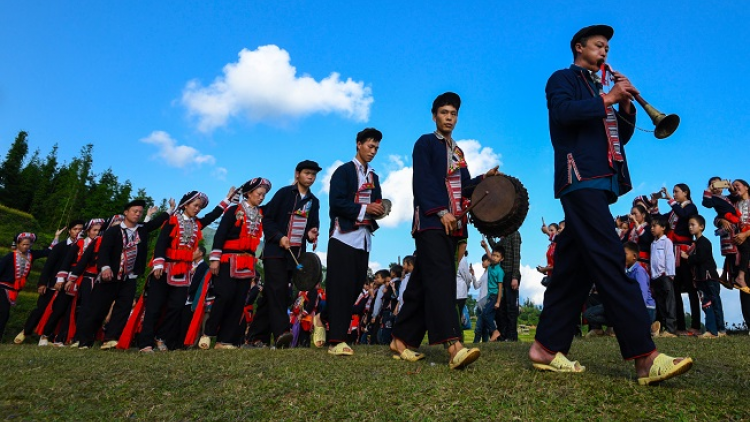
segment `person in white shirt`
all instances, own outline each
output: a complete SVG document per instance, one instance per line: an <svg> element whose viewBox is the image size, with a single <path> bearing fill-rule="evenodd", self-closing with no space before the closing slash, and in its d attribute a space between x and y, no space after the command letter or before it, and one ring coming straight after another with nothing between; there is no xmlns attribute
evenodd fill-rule
<svg viewBox="0 0 750 422"><path fill-rule="evenodd" d="M489 342L490 332L482 323L481 313L487 302L488 290L488 286L487 282L488 274L487 269L491 263L488 255L484 254L482 257L482 265L484 272L479 279L474 278L473 285L474 289L479 290L479 299L477 302L477 306L475 309L475 315L477 318L475 329L474 343L485 342Z"/></svg>
<svg viewBox="0 0 750 422"><path fill-rule="evenodd" d="M473 272L468 262L468 251L465 251L459 262L457 271L456 282L456 304L460 322L463 327L466 324L463 320L463 309L467 301L469 286L476 282ZM463 340L463 332L460 339Z"/></svg>
<svg viewBox="0 0 750 422"><path fill-rule="evenodd" d="M651 254L650 258L651 266L651 285L654 291L654 297L659 314L664 318L664 326L667 330L660 336L665 337L675 337L676 325L676 313L675 296L673 292L674 287L675 265L675 256L673 242L664 234L667 223L661 216L654 218L651 224L651 231L655 239L651 246Z"/></svg>
<svg viewBox="0 0 750 422"><path fill-rule="evenodd" d="M356 141L356 155L353 160L338 167L331 177L329 195L331 225L327 261L327 303L328 311L330 354L337 356L350 356L355 353L346 341L352 314L352 306L357 297L358 291L367 278L368 265L372 234L378 227L375 218L384 214L379 178L369 164L374 158L379 148L383 133L373 128L367 128L357 134Z"/></svg>

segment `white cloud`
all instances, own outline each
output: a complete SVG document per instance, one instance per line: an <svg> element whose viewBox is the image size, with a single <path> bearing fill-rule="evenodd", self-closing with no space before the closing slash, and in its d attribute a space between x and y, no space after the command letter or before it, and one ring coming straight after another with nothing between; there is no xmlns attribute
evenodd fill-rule
<svg viewBox="0 0 750 422"><path fill-rule="evenodd" d="M464 151L466 163L473 177L483 173L496 166L501 166L502 162L500 161L501 155L494 152L493 148L489 147L482 147L479 141L471 139L466 140L461 140L457 141L458 146Z"/></svg>
<svg viewBox="0 0 750 422"><path fill-rule="evenodd" d="M541 285L541 281L544 276L534 268L522 264L520 268L521 275L520 292L519 291L520 302L523 303L525 298L530 298L535 305L542 305L544 297L545 287Z"/></svg>
<svg viewBox="0 0 750 422"><path fill-rule="evenodd" d="M336 169L344 163L339 160L337 160L324 170L322 180L321 178L319 193L325 194L329 194L330 190L330 181L332 176Z"/></svg>
<svg viewBox="0 0 750 422"><path fill-rule="evenodd" d="M212 174L215 178L222 181L226 180L226 176L228 172L227 168L221 167L216 167L212 173Z"/></svg>
<svg viewBox="0 0 750 422"><path fill-rule="evenodd" d="M404 222L412 220L414 210L413 205L412 180L413 167L404 167L402 162L402 167L389 173L381 183L381 188L383 193L383 197L391 200L392 204L392 208L390 214L378 222L383 227L395 227Z"/></svg>
<svg viewBox="0 0 750 422"><path fill-rule="evenodd" d="M413 216L413 200L412 181L413 167L406 166L405 158L397 155L390 155L387 168L393 168L382 180L381 185L384 197L390 199L393 206L390 214L379 223L384 227L395 227L404 222L411 221ZM483 147L478 140L461 140L456 142L464 152L468 167L474 177L496 166L502 165L499 154L495 153L491 147Z"/></svg>
<svg viewBox="0 0 750 422"><path fill-rule="evenodd" d="M166 132L162 131L154 131L147 137L139 141L156 146L158 150L155 156L163 161L168 165L172 167L183 168L189 165L215 164L216 160L212 155L206 155L202 154L195 148L185 145L178 145L176 141Z"/></svg>
<svg viewBox="0 0 750 422"><path fill-rule="evenodd" d="M317 251L313 252L320 258L322 266L327 266L327 252Z"/></svg>
<svg viewBox="0 0 750 422"><path fill-rule="evenodd" d="M382 264L378 263L380 262L371 261L369 263L368 261L368 266L373 272L373 273L383 268Z"/></svg>
<svg viewBox="0 0 750 422"><path fill-rule="evenodd" d="M367 121L373 100L371 89L361 81L354 81L349 77L343 82L338 73L333 72L327 77L319 81L307 75L297 76L297 69L291 65L289 53L275 45L266 45L253 50L242 49L238 61L226 64L223 69L223 75L219 76L209 86L203 87L197 80L189 81L183 92L182 101L191 115L197 117L199 130L206 132L225 125L230 118L242 115L253 121L270 120L288 117L295 118L317 113L335 113L356 121Z"/></svg>

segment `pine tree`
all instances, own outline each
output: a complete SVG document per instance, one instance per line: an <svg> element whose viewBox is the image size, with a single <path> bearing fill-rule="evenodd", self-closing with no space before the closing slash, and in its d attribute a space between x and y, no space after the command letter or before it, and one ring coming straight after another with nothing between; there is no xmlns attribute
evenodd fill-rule
<svg viewBox="0 0 750 422"><path fill-rule="evenodd" d="M0 202L13 208L18 208L19 192L21 189L21 172L24 161L28 152L27 132L21 130L15 139L8 152L5 159L0 166Z"/></svg>
<svg viewBox="0 0 750 422"><path fill-rule="evenodd" d="M36 190L42 182L42 178L41 161L39 157L40 153L37 148L33 154L27 165L23 169L20 174L20 178L21 182L19 190L19 197L17 201L17 208L28 213L30 211Z"/></svg>

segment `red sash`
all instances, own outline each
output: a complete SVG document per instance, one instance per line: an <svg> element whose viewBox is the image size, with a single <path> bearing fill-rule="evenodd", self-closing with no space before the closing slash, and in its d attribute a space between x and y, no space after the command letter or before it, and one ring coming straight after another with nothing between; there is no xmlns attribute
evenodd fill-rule
<svg viewBox="0 0 750 422"><path fill-rule="evenodd" d="M144 296L142 293L131 313L119 339L116 348L122 350L128 350L135 336L137 329L140 325L145 310L144 303Z"/></svg>
<svg viewBox="0 0 750 422"><path fill-rule="evenodd" d="M204 277L201 292L189 326L188 331L183 343L188 347L192 346L196 341L202 324L206 306L206 297L211 280L212 274L209 269Z"/></svg>
<svg viewBox="0 0 750 422"><path fill-rule="evenodd" d="M368 176L367 182L361 186L355 194L354 202L360 205L368 205L372 203L372 191L375 187L374 182L374 176L372 172ZM361 222L355 222L355 226L368 226L372 224L372 218L367 214L366 214Z"/></svg>
<svg viewBox="0 0 750 422"><path fill-rule="evenodd" d="M35 330L39 336L44 335L44 328L49 320L53 310L53 306L56 299L59 293L58 291L55 291L44 312Z"/></svg>

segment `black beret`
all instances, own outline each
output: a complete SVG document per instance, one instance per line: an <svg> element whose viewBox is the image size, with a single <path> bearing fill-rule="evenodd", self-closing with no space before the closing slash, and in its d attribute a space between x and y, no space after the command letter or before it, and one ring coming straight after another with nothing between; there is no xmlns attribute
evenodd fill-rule
<svg viewBox="0 0 750 422"><path fill-rule="evenodd" d="M604 36L608 41L613 37L614 29L607 25L593 25L581 29L575 34L571 40L570 47L574 54L575 52L575 44L579 42L582 38L586 38L591 36L598 35Z"/></svg>
<svg viewBox="0 0 750 422"><path fill-rule="evenodd" d="M295 171L299 172L299 171L307 169L312 170L318 172L322 170L320 166L319 166L317 162L310 160L304 160L297 164Z"/></svg>
<svg viewBox="0 0 750 422"><path fill-rule="evenodd" d="M132 207L137 206L146 207L146 201L143 199L135 199L125 204L125 205L123 209L126 210L130 209Z"/></svg>

